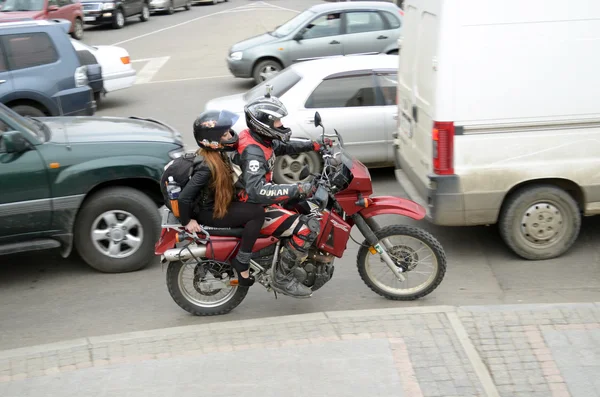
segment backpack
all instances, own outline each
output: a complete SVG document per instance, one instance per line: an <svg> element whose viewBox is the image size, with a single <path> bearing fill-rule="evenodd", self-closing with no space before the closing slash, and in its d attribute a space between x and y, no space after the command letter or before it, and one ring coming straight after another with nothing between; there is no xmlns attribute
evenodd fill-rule
<svg viewBox="0 0 600 397"><path fill-rule="evenodd" d="M166 187L167 187L168 178L173 177L174 181L180 186L182 190L192 177L195 168L202 163L203 157L193 152L189 152L171 161L165 165L160 184L161 191L166 205L170 208L170 203Z"/></svg>

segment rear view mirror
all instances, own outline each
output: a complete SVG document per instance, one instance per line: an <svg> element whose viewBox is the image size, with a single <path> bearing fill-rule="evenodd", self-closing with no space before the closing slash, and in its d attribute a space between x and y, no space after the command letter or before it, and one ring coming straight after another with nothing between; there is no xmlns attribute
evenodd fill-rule
<svg viewBox="0 0 600 397"><path fill-rule="evenodd" d="M314 117L314 125L315 127L322 126L322 120L320 115L318 111L316 111Z"/></svg>
<svg viewBox="0 0 600 397"><path fill-rule="evenodd" d="M305 29L302 29L294 35L293 40L297 41L301 41L303 39L303 35L305 31Z"/></svg>
<svg viewBox="0 0 600 397"><path fill-rule="evenodd" d="M28 142L18 131L9 131L0 135L0 148L2 152L7 153L18 153L26 151L29 147Z"/></svg>

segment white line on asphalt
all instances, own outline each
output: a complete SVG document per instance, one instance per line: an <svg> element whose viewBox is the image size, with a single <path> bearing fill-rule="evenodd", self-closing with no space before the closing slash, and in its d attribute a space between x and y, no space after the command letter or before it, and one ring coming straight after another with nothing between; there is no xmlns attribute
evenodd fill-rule
<svg viewBox="0 0 600 397"><path fill-rule="evenodd" d="M261 1L258 3L266 4L272 7L277 8L284 10L290 11L298 13L302 12L300 11L283 7L268 3L263 2L265 1Z"/></svg>
<svg viewBox="0 0 600 397"><path fill-rule="evenodd" d="M170 58L170 56L166 56L164 57L150 58L147 63L137 74L135 84L143 84L150 83L153 77L164 65Z"/></svg>
<svg viewBox="0 0 600 397"><path fill-rule="evenodd" d="M140 35L124 40L112 44L110 45L116 46L158 33L175 28L194 22L200 20L213 16L224 14L229 12L229 11L249 6L247 5L245 6L240 6L225 10L205 15L195 18L189 20L178 24L173 25L160 29L144 34ZM272 7L277 8L284 8L275 5L271 5ZM257 3L252 3L248 5L259 4ZM299 11L293 10L288 10L291 11L297 12Z"/></svg>
<svg viewBox="0 0 600 397"><path fill-rule="evenodd" d="M459 317L455 312L448 312L446 315L453 329L473 367L484 389L487 397L501 397L492 378L487 368L472 342Z"/></svg>

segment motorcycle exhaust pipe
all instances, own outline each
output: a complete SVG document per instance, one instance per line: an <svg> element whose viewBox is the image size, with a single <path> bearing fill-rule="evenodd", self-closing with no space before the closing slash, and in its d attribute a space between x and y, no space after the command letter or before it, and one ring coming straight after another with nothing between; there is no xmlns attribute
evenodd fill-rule
<svg viewBox="0 0 600 397"><path fill-rule="evenodd" d="M199 258L205 257L207 249L206 245L190 245L186 247L178 247L170 249L165 251L163 255L166 260L170 262L179 261L183 261L188 260L194 257Z"/></svg>

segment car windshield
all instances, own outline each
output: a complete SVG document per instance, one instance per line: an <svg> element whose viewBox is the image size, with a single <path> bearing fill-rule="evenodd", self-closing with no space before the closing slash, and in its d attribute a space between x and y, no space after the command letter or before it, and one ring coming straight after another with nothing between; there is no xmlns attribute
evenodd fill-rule
<svg viewBox="0 0 600 397"><path fill-rule="evenodd" d="M315 15L315 12L309 10L305 10L305 11L296 16L277 28L275 31L271 32L271 35L278 37L284 37L288 35L299 27L307 22L311 18Z"/></svg>
<svg viewBox="0 0 600 397"><path fill-rule="evenodd" d="M261 83L245 93L243 97L245 102L251 101L266 94L266 90L265 86L269 83L273 88L271 95L278 97L284 96L283 95L303 78L290 68L287 68L273 77Z"/></svg>
<svg viewBox="0 0 600 397"><path fill-rule="evenodd" d="M0 11L4 12L21 11L40 11L44 9L45 0L5 0L2 4Z"/></svg>
<svg viewBox="0 0 600 397"><path fill-rule="evenodd" d="M11 109L4 105L5 104L0 103L0 121L4 124L9 127L9 130L26 131L36 136L43 141L47 141L47 137L44 128L36 123L33 119L28 119L18 114Z"/></svg>

